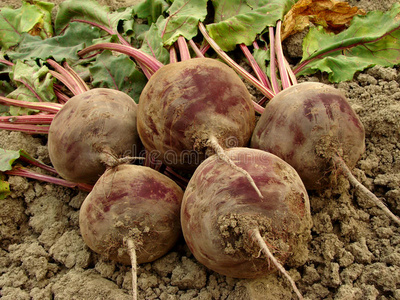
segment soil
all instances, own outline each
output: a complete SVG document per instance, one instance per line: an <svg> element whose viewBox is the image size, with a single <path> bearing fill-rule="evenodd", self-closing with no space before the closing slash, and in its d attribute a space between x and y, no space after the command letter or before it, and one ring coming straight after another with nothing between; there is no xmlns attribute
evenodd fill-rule
<svg viewBox="0 0 400 300"><path fill-rule="evenodd" d="M85 299L90 300L113 299L117 300L132 299L131 268L105 259L90 250L84 243L80 235L78 222L79 208L87 193L15 176L8 176L12 194L4 200L0 200L0 298L7 300ZM400 299L400 228L370 201L354 190L344 178L339 177L336 185L322 192L309 192L313 217L312 239L309 245L309 258L303 266L288 270L306 299L365 300ZM359 180L387 204L394 213L400 215L400 68L385 68L376 66L356 75L354 80L333 85L344 92L363 122L366 132L366 151L352 171ZM139 299L183 300L196 299L225 299L229 300L256 299L297 299L285 277L275 273L253 280L234 279L217 274L199 264L181 239L171 252L152 263L141 264L138 268L138 287ZM15 150L23 149L46 163L50 163L45 138L14 132L0 131L0 147ZM354 0L350 3L366 10L387 9L397 0L386 1ZM113 7L132 5L133 1L101 1ZM301 80L327 82L324 76L316 75ZM295 48L286 47L288 55L293 58L299 50ZM11 4L18 7L21 1L2 1L2 5Z"/></svg>

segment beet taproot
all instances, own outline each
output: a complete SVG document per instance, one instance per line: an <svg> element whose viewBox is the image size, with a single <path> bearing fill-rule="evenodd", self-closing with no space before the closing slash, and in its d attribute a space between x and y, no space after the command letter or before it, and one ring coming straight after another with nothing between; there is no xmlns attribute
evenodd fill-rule
<svg viewBox="0 0 400 300"><path fill-rule="evenodd" d="M338 175L343 174L355 188L359 190L379 207L387 216L400 225L400 218L391 212L382 201L357 180L351 172L365 150L365 135L364 126L342 92L331 86L322 83L310 82L304 82L290 87L277 94L266 106L255 128L251 141L251 147L264 150L277 155L294 167L299 174L307 189L320 189L327 188L334 184Z"/></svg>
<svg viewBox="0 0 400 300"><path fill-rule="evenodd" d="M50 125L48 140L48 148L50 159L54 167L63 178L74 182L93 184L104 172L109 164L116 159L127 156L136 156L140 149L141 142L136 128L137 116L137 105L131 97L120 91L102 88L96 88L77 95L69 99L56 115Z"/></svg>
<svg viewBox="0 0 400 300"><path fill-rule="evenodd" d="M167 253L177 241L181 234L180 217L180 208L183 191L174 181L162 174L148 167L124 164L108 169L100 178L84 201L80 209L79 223L82 236L87 245L94 251L104 255L110 259L130 265L130 258L126 250L125 239L132 239L136 245L137 263L151 262Z"/></svg>
<svg viewBox="0 0 400 300"><path fill-rule="evenodd" d="M210 58L195 58L163 66L149 79L140 97L138 112L138 131L145 148L165 164L172 167L183 169L193 170L209 155L213 154L216 145L226 148L234 146L247 146L255 125L255 115L251 96L238 75L224 63Z"/></svg>
<svg viewBox="0 0 400 300"><path fill-rule="evenodd" d="M264 111L257 123L250 144L252 148L261 149L273 153L287 162L296 169L307 189L320 189L325 188L331 184L329 174L333 169L331 158L338 154L349 168L353 168L365 150L365 134L363 125L341 91L328 85L314 82L305 82L290 87L277 94L266 106Z"/></svg>
<svg viewBox="0 0 400 300"><path fill-rule="evenodd" d="M166 254L175 244L181 235L180 216L180 209L183 191L174 181L153 169L142 166L126 164L122 164L106 170L96 183L80 208L79 223L81 234L88 247L109 259L132 266L132 285L133 299L137 299L137 264L151 262Z"/></svg>
<svg viewBox="0 0 400 300"><path fill-rule="evenodd" d="M260 234L274 257L283 264L287 263L292 266L299 266L306 262L308 255L308 243L311 238L310 231L312 224L309 200L306 189L296 171L286 162L274 155L261 150L239 147L226 149L226 154L237 166L246 170L254 180L262 194L262 199L256 192L245 177L214 155L209 157L197 168L189 182L182 201L181 216L182 229L184 237L189 248L197 260L213 271L230 277L245 278L256 278L277 270L275 266L271 264L269 258L260 257L260 247L255 241L255 232Z"/></svg>

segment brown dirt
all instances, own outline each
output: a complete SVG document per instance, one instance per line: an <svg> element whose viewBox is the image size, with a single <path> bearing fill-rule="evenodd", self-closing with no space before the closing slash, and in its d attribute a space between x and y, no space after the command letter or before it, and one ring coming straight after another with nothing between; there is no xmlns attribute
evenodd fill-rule
<svg viewBox="0 0 400 300"><path fill-rule="evenodd" d="M0 202L0 297L5 300L88 299L131 299L131 268L106 260L89 250L81 238L78 222L79 208L87 193L13 176L8 178L12 188L12 195ZM309 246L310 254L305 266L288 270L306 299L365 300L400 299L400 228L392 222L368 200L351 188L347 180L339 177L337 186L319 193L310 192L313 221L312 240ZM356 75L354 81L341 83L334 86L344 91L353 107L359 115L366 129L366 151L353 171L357 178L380 198L384 199L393 212L400 213L400 68L374 67ZM243 280L226 277L208 270L197 262L182 239L170 253L154 262L140 265L138 269L139 299L183 300L196 299L225 299L229 300L256 299L296 299L288 282L277 273L253 280ZM45 162L50 163L46 146L41 137L34 137L15 132L0 131L0 147L13 150L23 149ZM378 8L378 1L356 0L349 2L367 10L389 8L388 1ZM130 1L102 1L109 5L118 3L124 6ZM324 77L318 75L303 80L325 81ZM2 5L12 2L18 6L20 1L3 1Z"/></svg>

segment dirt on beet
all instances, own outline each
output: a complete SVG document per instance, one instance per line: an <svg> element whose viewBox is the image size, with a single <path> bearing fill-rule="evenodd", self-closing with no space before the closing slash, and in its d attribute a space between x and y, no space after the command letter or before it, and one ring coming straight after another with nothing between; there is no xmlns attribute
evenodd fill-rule
<svg viewBox="0 0 400 300"><path fill-rule="evenodd" d="M131 299L131 268L105 259L93 252L85 244L78 229L79 209L87 193L10 175L7 179L12 189L11 195L0 202L0 298L5 300L96 299ZM343 177L338 177L336 186L321 192L309 192L313 223L308 259L302 267L287 269L306 299L367 300L400 299L400 228L370 201L353 189ZM386 203L394 213L400 215L400 68L385 68L376 66L356 75L354 80L333 85L344 92L365 126L366 134L366 150L353 171L358 179ZM183 300L196 299L224 299L231 300L254 299L297 299L291 287L284 277L277 273L253 280L233 279L208 270L197 262L181 238L171 252L152 263L141 264L138 269L138 289L139 299ZM22 149L46 163L50 163L45 137L28 135L16 132L0 131L0 147L12 150ZM387 9L397 0L386 1L380 6L377 0L348 1L366 10ZM291 47L286 42L285 49L289 57L297 56L300 36L291 38ZM134 1L103 1L103 4L118 7L132 5ZM323 75L316 75L299 81L316 81L328 83ZM1 5L12 4L17 8L21 1L3 1Z"/></svg>

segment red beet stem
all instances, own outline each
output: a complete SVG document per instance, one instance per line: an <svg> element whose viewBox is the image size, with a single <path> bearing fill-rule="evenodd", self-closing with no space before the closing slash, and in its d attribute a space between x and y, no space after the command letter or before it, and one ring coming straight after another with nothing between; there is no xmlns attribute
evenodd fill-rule
<svg viewBox="0 0 400 300"><path fill-rule="evenodd" d="M31 124L18 124L2 123L4 124L0 124L0 129L2 130L15 131L23 132L29 134L48 134L49 130L49 126L44 125L42 126L35 125Z"/></svg>
<svg viewBox="0 0 400 300"><path fill-rule="evenodd" d="M70 188L74 188L77 187L82 190L85 191L89 192L92 190L92 186L87 184L78 183L74 183L66 180L34 172L25 168L16 168L14 169L9 171L5 171L4 173L10 175L20 176L47 182L63 186Z"/></svg>
<svg viewBox="0 0 400 300"><path fill-rule="evenodd" d="M33 124L38 125L51 124L52 121L55 115L56 114L38 114L36 115L32 115L12 116L0 116L0 124L4 123L9 124Z"/></svg>
<svg viewBox="0 0 400 300"><path fill-rule="evenodd" d="M0 103L10 106L15 106L29 108L52 113L56 113L61 109L63 105L57 103L41 102L42 103L17 100L8 98L1 96L0 97Z"/></svg>
<svg viewBox="0 0 400 300"><path fill-rule="evenodd" d="M191 59L191 58L188 46L186 41L184 37L183 36L179 36L177 42L179 50L181 62L182 61L186 60Z"/></svg>
<svg viewBox="0 0 400 300"><path fill-rule="evenodd" d="M257 79L249 73L243 68L239 65L222 50L219 46L209 35L206 30L205 26L200 22L199 24L199 28L204 37L210 45L225 62L231 67L239 74L254 85L258 90L270 99L271 99L276 95L270 89L265 86ZM256 111L259 112L258 108L255 106ZM261 106L259 107L263 110Z"/></svg>
<svg viewBox="0 0 400 300"><path fill-rule="evenodd" d="M112 43L98 43L100 44L95 44L88 47L78 52L78 56L83 56L88 53L97 50L110 50L122 53L130 56L145 66L152 75L156 71L164 65L153 57L133 47L129 46Z"/></svg>

